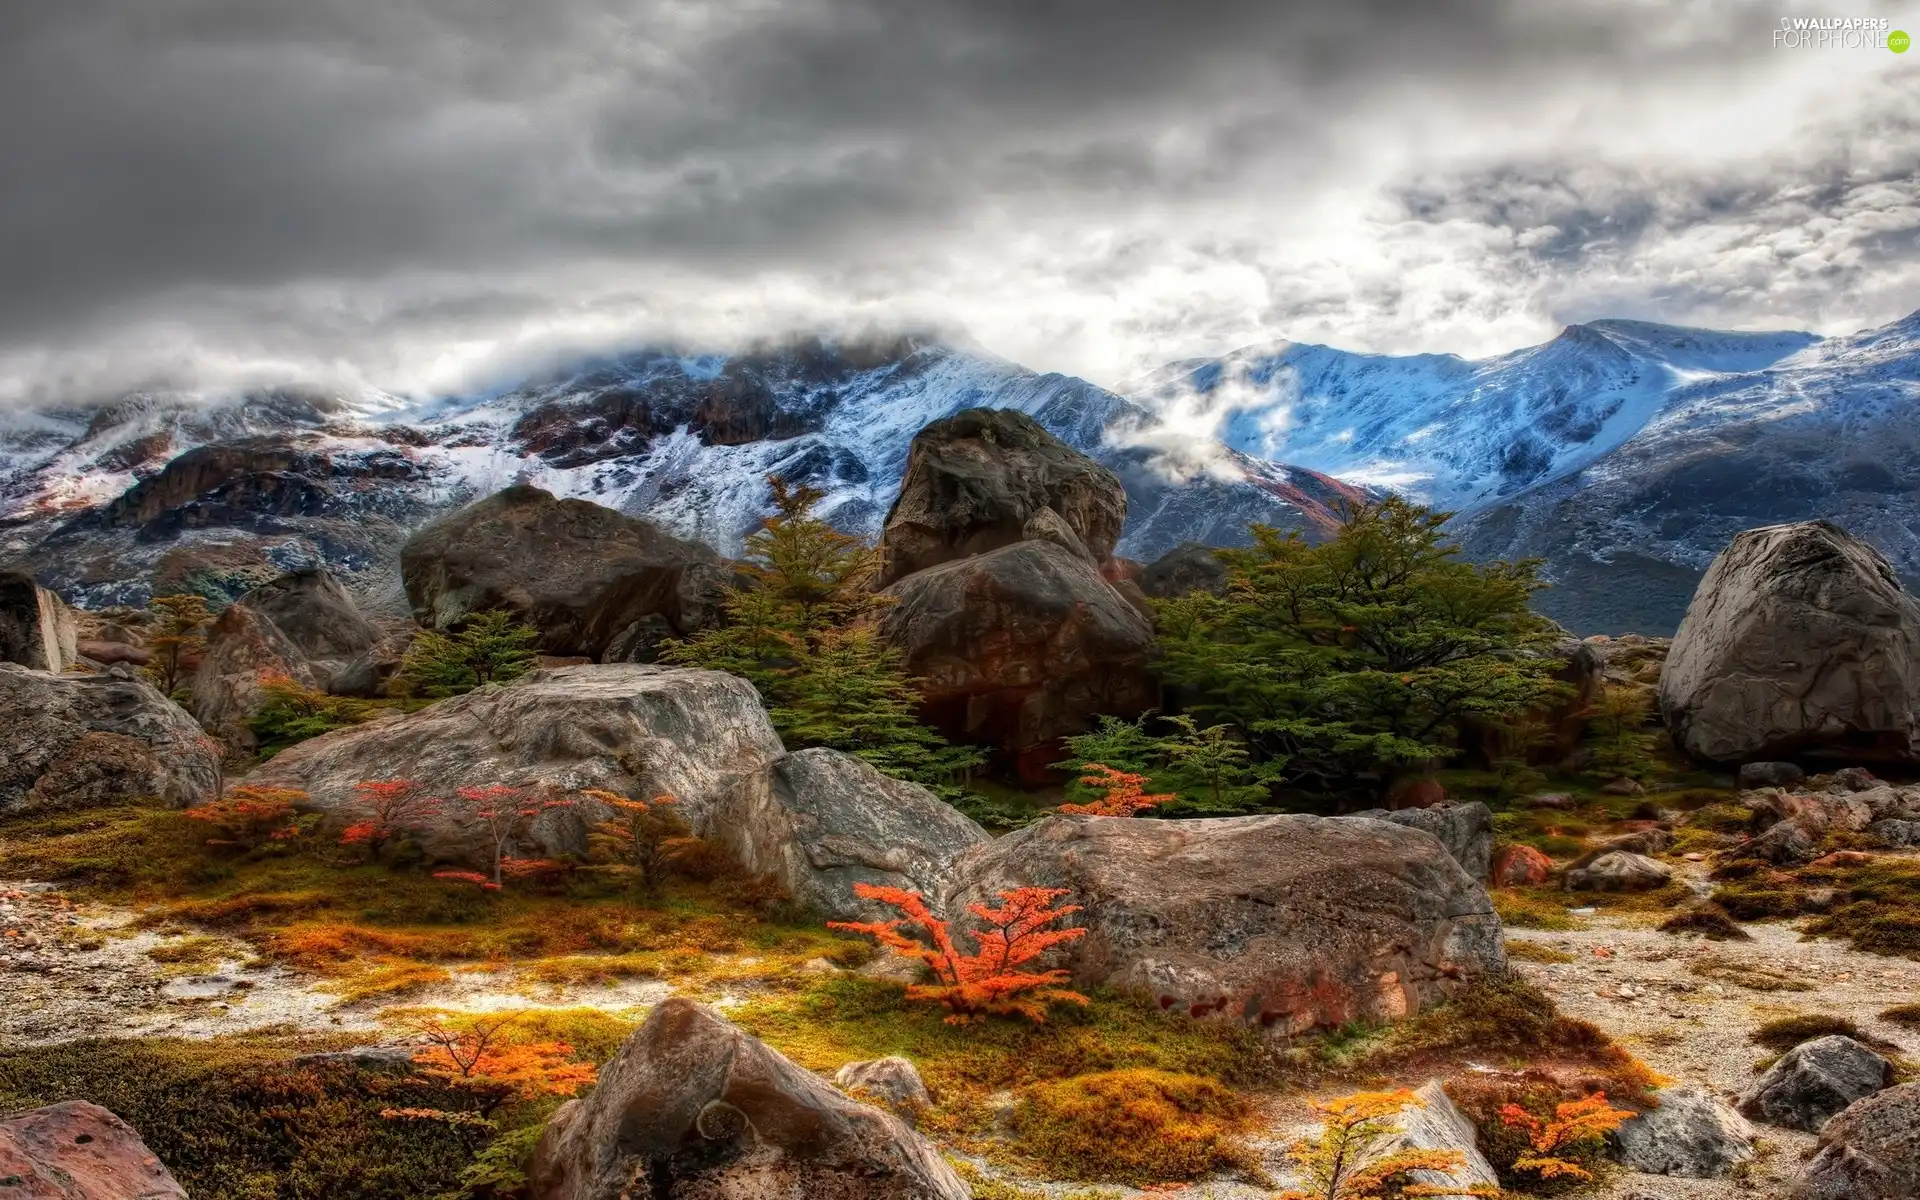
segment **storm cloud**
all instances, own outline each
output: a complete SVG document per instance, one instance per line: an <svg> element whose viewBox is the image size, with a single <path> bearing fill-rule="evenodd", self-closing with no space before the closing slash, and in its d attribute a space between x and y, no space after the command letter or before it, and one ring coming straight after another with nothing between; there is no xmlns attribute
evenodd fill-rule
<svg viewBox="0 0 1920 1200"><path fill-rule="evenodd" d="M722 346L803 327L949 326L1016 360L1113 384L1167 359L1284 337L1379 350L1496 351L1539 339L1566 321L1623 316L1717 325L1852 329L1920 308L1920 127L1910 115L1920 54L1773 48L1778 10L1748 4L1078 0L67 0L0 6L0 400L85 400L137 385L303 379L422 391L460 387L566 355L665 338Z"/></svg>

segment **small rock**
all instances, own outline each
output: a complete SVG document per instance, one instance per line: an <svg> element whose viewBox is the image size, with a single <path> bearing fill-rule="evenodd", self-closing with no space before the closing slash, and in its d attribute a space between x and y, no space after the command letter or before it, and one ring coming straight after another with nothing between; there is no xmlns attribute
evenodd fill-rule
<svg viewBox="0 0 1920 1200"><path fill-rule="evenodd" d="M1638 782L1624 776L1611 781L1601 787L1600 791L1606 794L1631 796L1644 794L1645 788Z"/></svg>
<svg viewBox="0 0 1920 1200"><path fill-rule="evenodd" d="M1827 1121L1854 1102L1879 1091L1892 1082L1893 1067L1888 1060L1850 1037L1831 1035L1800 1044L1781 1057L1739 1099L1736 1108L1747 1117L1788 1128L1817 1133Z"/></svg>
<svg viewBox="0 0 1920 1200"><path fill-rule="evenodd" d="M899 1114L910 1117L923 1108L931 1105L932 1099L915 1065L905 1057L892 1056L876 1060L850 1063L842 1067L834 1077L835 1084L851 1095L877 1101Z"/></svg>
<svg viewBox="0 0 1920 1200"><path fill-rule="evenodd" d="M1571 810L1577 806L1573 794L1563 793L1536 793L1526 798L1528 807L1553 810Z"/></svg>
<svg viewBox="0 0 1920 1200"><path fill-rule="evenodd" d="M1494 855L1489 873L1490 883L1496 887L1537 886L1546 883L1552 871L1552 860L1538 849L1522 844L1511 844L1500 848Z"/></svg>
<svg viewBox="0 0 1920 1200"><path fill-rule="evenodd" d="M1862 792L1870 790L1878 786L1879 782L1873 774L1865 768L1856 766L1841 769L1832 773L1829 780L1829 790L1842 790L1850 792Z"/></svg>
<svg viewBox="0 0 1920 1200"><path fill-rule="evenodd" d="M1564 884L1568 890L1587 891L1635 891L1650 890L1663 886L1671 876L1671 868L1642 855L1626 851L1610 851L1582 867L1567 871Z"/></svg>
<svg viewBox="0 0 1920 1200"><path fill-rule="evenodd" d="M1616 1157L1630 1169L1651 1174L1697 1178L1724 1178L1738 1165L1754 1158L1755 1128L1744 1118L1699 1087L1684 1085L1663 1089L1655 1094L1658 1106L1621 1125L1612 1138Z"/></svg>
<svg viewBox="0 0 1920 1200"><path fill-rule="evenodd" d="M1413 1093L1418 1104L1401 1109L1400 1131L1389 1149L1453 1151L1461 1156L1461 1165L1451 1172L1413 1171L1410 1176L1415 1182L1433 1187L1498 1187L1498 1178L1491 1164L1478 1149L1475 1126L1452 1101L1438 1081L1430 1081Z"/></svg>

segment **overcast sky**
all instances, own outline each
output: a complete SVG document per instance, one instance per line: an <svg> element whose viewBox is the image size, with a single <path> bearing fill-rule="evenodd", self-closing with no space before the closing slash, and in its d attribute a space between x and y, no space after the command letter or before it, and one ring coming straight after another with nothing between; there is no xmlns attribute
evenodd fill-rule
<svg viewBox="0 0 1920 1200"><path fill-rule="evenodd" d="M1727 3L1439 0L25 0L0 4L0 399L73 399L141 384L282 378L440 391L569 354L671 336L717 346L804 326L954 325L1008 358L1113 384L1166 360L1290 337L1370 350L1493 353L1544 339L1566 322L1616 315L1724 327L1852 330L1920 309L1920 50L1774 49L1780 16L1838 10ZM1920 4L1846 9L1920 32Z"/></svg>

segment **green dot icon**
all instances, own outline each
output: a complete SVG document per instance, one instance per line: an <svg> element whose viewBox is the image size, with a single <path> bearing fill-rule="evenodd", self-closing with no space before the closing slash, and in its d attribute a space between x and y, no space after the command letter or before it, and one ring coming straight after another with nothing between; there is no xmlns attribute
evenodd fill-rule
<svg viewBox="0 0 1920 1200"><path fill-rule="evenodd" d="M1907 32L1900 30L1894 30L1887 35L1887 46L1893 53L1905 53L1909 48L1911 40Z"/></svg>

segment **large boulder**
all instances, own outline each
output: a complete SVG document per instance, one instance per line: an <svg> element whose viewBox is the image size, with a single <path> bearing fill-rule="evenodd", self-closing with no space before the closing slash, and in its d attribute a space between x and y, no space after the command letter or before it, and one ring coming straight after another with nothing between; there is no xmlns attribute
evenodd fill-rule
<svg viewBox="0 0 1920 1200"><path fill-rule="evenodd" d="M1772 1065L1740 1097L1735 1107L1746 1117L1788 1128L1817 1133L1835 1115L1855 1102L1882 1090L1893 1081L1892 1063L1859 1042L1842 1035L1830 1035L1796 1045Z"/></svg>
<svg viewBox="0 0 1920 1200"><path fill-rule="evenodd" d="M1828 754L1910 760L1920 757L1920 604L1903 589L1888 561L1870 546L1825 521L1756 528L1739 534L1712 564L1693 598L1661 675L1658 702L1679 747L1700 760L1723 762Z"/></svg>
<svg viewBox="0 0 1920 1200"><path fill-rule="evenodd" d="M510 786L575 803L545 812L526 832L518 851L548 855L581 851L587 823L602 816L597 806L576 796L583 789L599 789L638 798L671 794L697 834L714 832L713 814L732 792L785 752L752 685L735 676L713 671L632 664L563 666L535 671L507 685L491 685L408 714L396 714L306 741L284 751L249 776L252 783L305 790L311 807L337 821L353 809L355 784L364 780L415 779L448 796L461 787ZM428 855L444 861L485 862L485 847L450 809L419 834Z"/></svg>
<svg viewBox="0 0 1920 1200"><path fill-rule="evenodd" d="M1756 1130L1748 1121L1704 1089L1690 1085L1663 1088L1655 1094L1657 1106L1623 1123L1612 1137L1616 1157L1630 1169L1644 1173L1692 1178L1723 1178L1755 1156Z"/></svg>
<svg viewBox="0 0 1920 1200"><path fill-rule="evenodd" d="M1276 815L1193 820L1164 820L1055 816L962 854L941 908L949 917L1024 885L1066 889L1081 911L1067 919L1089 933L1056 949L1058 960L1081 986L1109 986L1144 997L1165 1010L1237 1021L1290 1033L1357 1020L1399 1018L1442 996L1460 979L1505 967L1501 926L1483 887L1428 833L1379 820Z"/></svg>
<svg viewBox="0 0 1920 1200"><path fill-rule="evenodd" d="M714 835L751 873L775 877L795 901L836 921L889 918L897 914L854 897L853 886L860 883L897 887L934 897L949 881L954 860L969 847L989 839L977 824L920 786L886 777L862 760L830 749L812 748L783 756L743 782L711 819Z"/></svg>
<svg viewBox="0 0 1920 1200"><path fill-rule="evenodd" d="M681 997L661 1003L604 1068L591 1095L563 1104L543 1130L528 1174L531 1200L611 1200L615 1197L765 1200L772 1197L816 1197L833 1200L968 1200L969 1191L938 1151L894 1115L851 1099L704 1007Z"/></svg>
<svg viewBox="0 0 1920 1200"><path fill-rule="evenodd" d="M1439 840L1470 877L1483 881L1489 877L1493 842L1493 822L1491 810L1483 803L1477 801L1464 804L1443 803L1430 807L1365 811L1355 816L1384 820L1428 832Z"/></svg>
<svg viewBox="0 0 1920 1200"><path fill-rule="evenodd" d="M362 660L384 641L382 632L362 615L346 590L322 568L309 568L285 574L244 594L220 614L209 628L206 645L192 679L190 706L202 724L236 747L251 751L257 741L245 722L260 706L262 678L280 674L307 688L341 694L366 694L356 673Z"/></svg>
<svg viewBox="0 0 1920 1200"><path fill-rule="evenodd" d="M1223 593L1228 586L1230 571L1218 549L1195 542L1184 542L1174 547L1143 569L1138 583L1148 597L1165 599L1201 591L1217 595Z"/></svg>
<svg viewBox="0 0 1920 1200"><path fill-rule="evenodd" d="M261 681L269 675L283 675L302 686L319 691L338 691L357 661L381 641L382 633L361 614L347 592L325 569L309 568L286 574L248 592L226 608L208 628L207 643L191 680L191 711L204 726L238 749L253 750L258 743L246 720L261 706Z"/></svg>
<svg viewBox="0 0 1920 1200"><path fill-rule="evenodd" d="M495 609L512 610L540 630L540 650L558 656L646 658L660 638L690 633L717 621L732 569L708 547L674 537L653 524L580 499L560 499L537 487L517 484L425 526L408 539L401 552L403 583L417 623L441 631L458 627L473 612Z"/></svg>
<svg viewBox="0 0 1920 1200"><path fill-rule="evenodd" d="M1820 1133L1819 1149L1794 1182L1792 1200L1920 1200L1920 1083L1905 1083L1857 1101L1827 1123Z"/></svg>
<svg viewBox="0 0 1920 1200"><path fill-rule="evenodd" d="M218 796L221 775L217 748L188 714L126 668L117 666L102 674L58 676L0 662L0 812L19 812L96 806L134 797L152 797L182 807Z"/></svg>
<svg viewBox="0 0 1920 1200"><path fill-rule="evenodd" d="M969 409L924 427L913 440L899 494L887 518L881 542L886 558L883 585L933 566L999 549L1023 540L1045 540L1068 548L1068 552L1100 563L1110 557L1126 519L1126 493L1116 475L1054 437L1027 415L1013 410Z"/></svg>
<svg viewBox="0 0 1920 1200"><path fill-rule="evenodd" d="M187 1194L132 1127L111 1112L89 1102L76 1099L0 1118L0 1195L9 1200L185 1200Z"/></svg>
<svg viewBox="0 0 1920 1200"><path fill-rule="evenodd" d="M1153 705L1156 694L1145 660L1154 635L1151 622L1085 560L1048 541L1024 541L972 557L935 566L894 583L886 592L895 602L882 614L881 635L902 652L908 670L917 677L928 718L952 739L997 746L1014 756L1091 727L1096 713L1132 716Z"/></svg>
<svg viewBox="0 0 1920 1200"><path fill-rule="evenodd" d="M33 577L21 571L0 572L0 661L58 674L75 663L77 654L77 628L73 612L57 594L39 586Z"/></svg>

